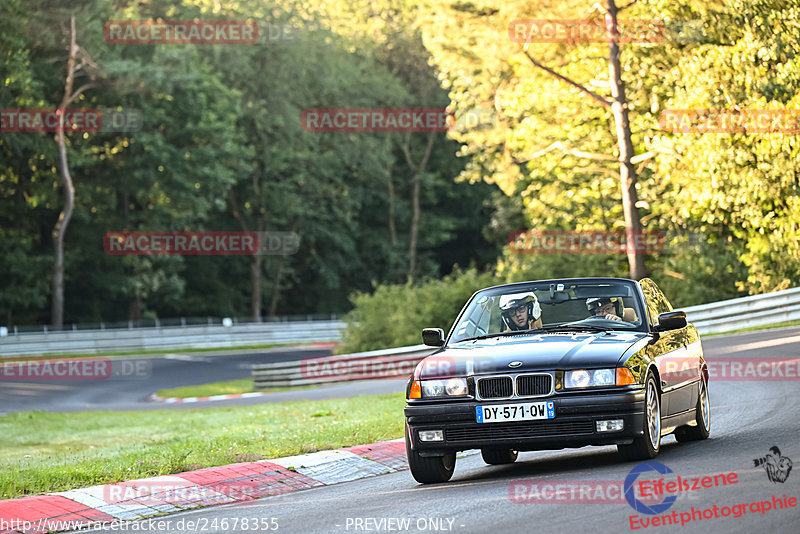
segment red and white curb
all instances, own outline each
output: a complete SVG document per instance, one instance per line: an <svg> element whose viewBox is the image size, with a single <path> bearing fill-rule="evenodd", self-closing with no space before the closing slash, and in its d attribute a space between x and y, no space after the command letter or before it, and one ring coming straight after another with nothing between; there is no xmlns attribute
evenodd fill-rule
<svg viewBox="0 0 800 534"><path fill-rule="evenodd" d="M408 469L404 439L393 440L302 455L201 469L182 473L96 486L42 495L0 501L0 534L57 532L102 522L108 523L147 518L198 507L234 503L319 486L323 486Z"/></svg>

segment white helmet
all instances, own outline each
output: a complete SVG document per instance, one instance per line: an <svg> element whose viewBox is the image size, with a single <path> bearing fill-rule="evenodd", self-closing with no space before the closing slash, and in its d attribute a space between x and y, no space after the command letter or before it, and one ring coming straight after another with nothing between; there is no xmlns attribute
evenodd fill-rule
<svg viewBox="0 0 800 534"><path fill-rule="evenodd" d="M499 307L501 311L502 320L509 329L516 330L520 329L511 319L511 315L515 309L526 304L527 306L529 320L538 320L541 316L541 308L537 298L533 292L520 293L505 295L501 295L499 302Z"/></svg>

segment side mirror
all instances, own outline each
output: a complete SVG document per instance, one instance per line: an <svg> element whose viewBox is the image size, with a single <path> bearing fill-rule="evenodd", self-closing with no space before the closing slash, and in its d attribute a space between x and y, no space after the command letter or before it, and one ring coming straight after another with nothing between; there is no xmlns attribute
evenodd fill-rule
<svg viewBox="0 0 800 534"><path fill-rule="evenodd" d="M686 315L684 311L674 311L672 312L663 313L658 316L659 323L656 327L656 331L662 332L680 329L687 326Z"/></svg>
<svg viewBox="0 0 800 534"><path fill-rule="evenodd" d="M444 333L442 329L438 328L426 328L422 330L422 339L424 344L428 346L440 347L444 345Z"/></svg>

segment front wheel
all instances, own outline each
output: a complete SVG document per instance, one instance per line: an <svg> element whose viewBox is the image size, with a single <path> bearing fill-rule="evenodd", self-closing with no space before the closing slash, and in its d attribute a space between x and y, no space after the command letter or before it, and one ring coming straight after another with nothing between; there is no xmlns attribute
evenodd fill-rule
<svg viewBox="0 0 800 534"><path fill-rule="evenodd" d="M485 448L480 452L485 463L492 465L501 465L514 463L517 459L518 455L518 451L509 449L493 449Z"/></svg>
<svg viewBox="0 0 800 534"><path fill-rule="evenodd" d="M696 416L695 425L679 427L674 433L677 441L682 442L694 441L708 439L710 432L710 401L706 381L701 378L698 400L696 408Z"/></svg>
<svg viewBox="0 0 800 534"><path fill-rule="evenodd" d="M648 374L646 382L645 407L645 412L643 420L643 435L635 438L632 444L626 445L617 445L620 456L627 461L645 460L654 458L660 450L661 417L660 412L660 398L652 372Z"/></svg>
<svg viewBox="0 0 800 534"><path fill-rule="evenodd" d="M456 458L455 452L451 452L447 453L442 456L430 457L421 457L418 452L411 449L407 427L405 437L407 457L411 473L414 479L423 484L446 482L452 477L454 470Z"/></svg>

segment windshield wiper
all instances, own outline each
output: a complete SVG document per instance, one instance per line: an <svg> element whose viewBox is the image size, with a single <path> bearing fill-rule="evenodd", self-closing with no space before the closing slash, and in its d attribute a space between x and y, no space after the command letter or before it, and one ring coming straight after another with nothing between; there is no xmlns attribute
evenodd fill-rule
<svg viewBox="0 0 800 534"><path fill-rule="evenodd" d="M577 324L566 324L554 325L545 325L540 329L548 332L565 331L579 331L602 332L610 331L608 330L610 329L593 325Z"/></svg>
<svg viewBox="0 0 800 534"><path fill-rule="evenodd" d="M500 332L462 339L461 339L456 342L474 341L492 338L497 337L502 337L520 334L530 333L540 331L544 329L529 329L527 330L516 330Z"/></svg>
<svg viewBox="0 0 800 534"><path fill-rule="evenodd" d="M568 324L550 324L535 329L508 331L500 332L462 339L456 342L461 342L482 340L491 338L533 333L542 332L579 331L602 332L610 331L609 329L592 325Z"/></svg>

